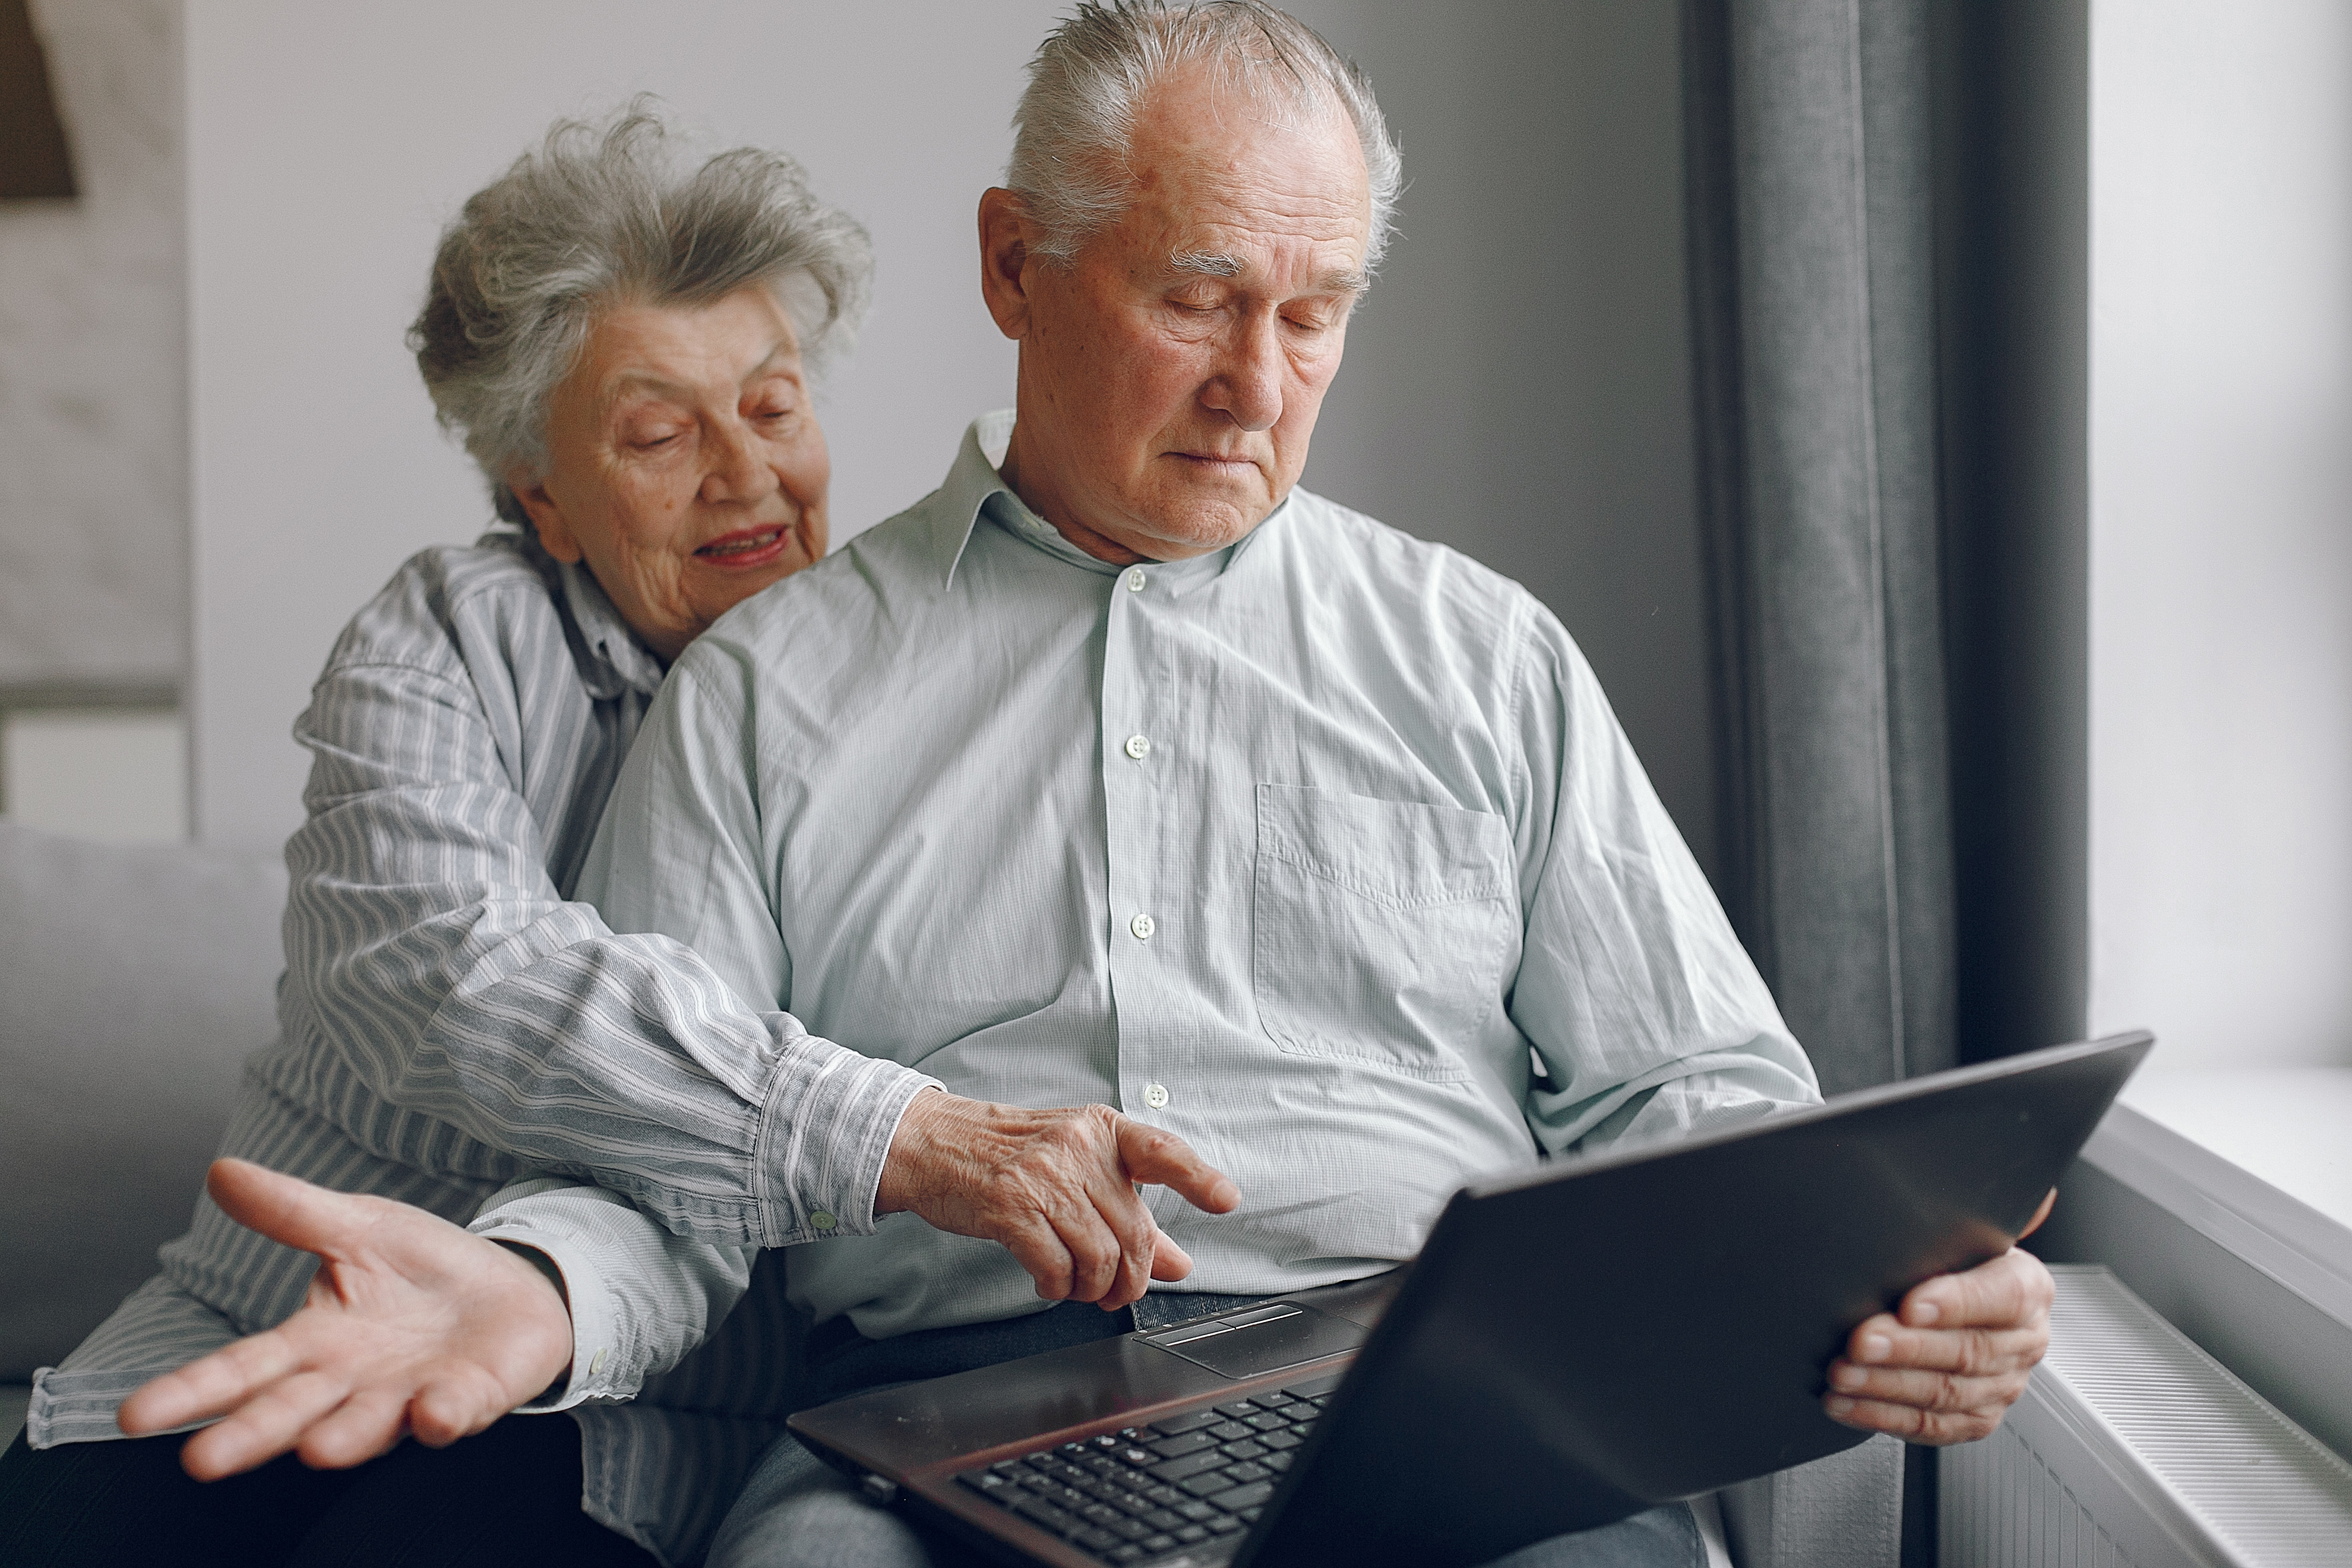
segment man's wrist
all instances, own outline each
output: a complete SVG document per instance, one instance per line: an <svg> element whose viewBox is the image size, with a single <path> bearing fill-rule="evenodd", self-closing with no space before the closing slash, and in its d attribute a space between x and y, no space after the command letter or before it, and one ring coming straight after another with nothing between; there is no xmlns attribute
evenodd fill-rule
<svg viewBox="0 0 2352 1568"><path fill-rule="evenodd" d="M877 1219L888 1214L911 1211L917 1205L915 1168L919 1157L915 1152L925 1142L947 1099L946 1091L938 1085L927 1085L909 1099L902 1112L885 1154L876 1189L873 1211Z"/></svg>

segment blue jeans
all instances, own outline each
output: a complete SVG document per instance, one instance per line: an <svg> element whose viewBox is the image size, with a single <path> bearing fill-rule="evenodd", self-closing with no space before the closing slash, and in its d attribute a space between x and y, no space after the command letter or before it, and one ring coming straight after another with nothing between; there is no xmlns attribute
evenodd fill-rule
<svg viewBox="0 0 2352 1568"><path fill-rule="evenodd" d="M768 1449L720 1528L707 1561L709 1568L979 1568L983 1560L958 1541L865 1501L846 1479L786 1435ZM814 1405L856 1392L959 1371L1245 1304L1244 1299L1155 1291L1130 1310L1111 1313L1069 1302L1030 1317L967 1328L923 1331L879 1342L858 1338L844 1322L820 1329L810 1340L806 1397ZM1491 1568L1705 1568L1706 1553L1689 1506L1674 1503L1596 1530L1537 1543L1498 1560Z"/></svg>

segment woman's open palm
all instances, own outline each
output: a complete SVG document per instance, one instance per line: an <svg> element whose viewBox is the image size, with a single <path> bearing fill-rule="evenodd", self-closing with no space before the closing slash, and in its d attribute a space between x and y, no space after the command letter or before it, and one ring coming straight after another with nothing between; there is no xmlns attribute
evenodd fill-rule
<svg viewBox="0 0 2352 1568"><path fill-rule="evenodd" d="M208 1172L207 1190L226 1215L252 1230L322 1259L303 1307L280 1326L239 1341L140 1388L121 1407L118 1425L133 1436L217 1419L184 1445L182 1465L197 1480L212 1480L249 1469L291 1449L314 1468L351 1468L390 1449L406 1434L436 1447L478 1431L545 1390L570 1363L572 1335L565 1304L551 1279L524 1258L419 1208L385 1198L333 1192L246 1162L223 1158Z"/></svg>

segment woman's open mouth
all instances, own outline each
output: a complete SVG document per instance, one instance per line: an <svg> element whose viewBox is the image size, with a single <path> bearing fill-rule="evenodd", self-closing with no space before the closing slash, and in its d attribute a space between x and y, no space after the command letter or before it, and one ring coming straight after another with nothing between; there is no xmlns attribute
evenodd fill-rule
<svg viewBox="0 0 2352 1568"><path fill-rule="evenodd" d="M728 569L748 569L767 565L781 558L796 540L796 531L791 523L779 523L760 528L739 531L708 542L692 552L697 559Z"/></svg>

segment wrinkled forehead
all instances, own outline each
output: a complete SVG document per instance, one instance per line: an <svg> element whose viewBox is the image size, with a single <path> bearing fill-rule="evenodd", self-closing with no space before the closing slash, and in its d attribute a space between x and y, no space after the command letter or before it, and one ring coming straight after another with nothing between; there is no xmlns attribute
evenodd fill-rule
<svg viewBox="0 0 2352 1568"><path fill-rule="evenodd" d="M1241 90L1228 72L1202 68L1179 74L1160 85L1139 104L1126 150L1131 215L1159 227L1276 235L1324 247L1352 247L1354 264L1360 265L1371 226L1370 180L1359 134L1346 109L1324 83L1290 84L1289 90L1256 96Z"/></svg>

